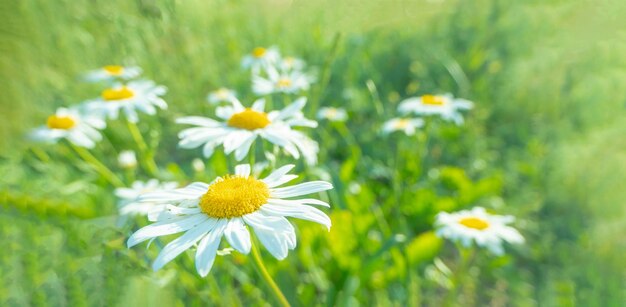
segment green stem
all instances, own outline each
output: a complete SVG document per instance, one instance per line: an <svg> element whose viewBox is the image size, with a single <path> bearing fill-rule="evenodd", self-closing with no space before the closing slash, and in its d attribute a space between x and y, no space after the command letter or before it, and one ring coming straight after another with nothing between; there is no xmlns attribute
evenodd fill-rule
<svg viewBox="0 0 626 307"><path fill-rule="evenodd" d="M150 152L146 142L145 141L136 124L129 121L127 123L130 133L137 145L141 156L144 158L140 160L148 172L154 176L158 176L159 172L158 173L158 168L155 161L153 156Z"/></svg>
<svg viewBox="0 0 626 307"><path fill-rule="evenodd" d="M333 39L330 51L325 60L320 74L320 81L318 85L315 89L311 94L311 106L308 108L311 110L317 110L319 106L322 92L328 83L330 78L330 67L333 61L336 56L340 40L341 40L341 33L336 33Z"/></svg>
<svg viewBox="0 0 626 307"><path fill-rule="evenodd" d="M70 142L68 142L74 151L86 162L90 163L100 174L103 177L108 181L115 187L123 187L124 183L109 169L87 150L85 148L81 147L75 145Z"/></svg>
<svg viewBox="0 0 626 307"><path fill-rule="evenodd" d="M255 264L261 276L268 285L280 305L289 307L290 304L280 289L274 281L267 270L259 253L257 249L255 244L252 244L251 252Z"/></svg>

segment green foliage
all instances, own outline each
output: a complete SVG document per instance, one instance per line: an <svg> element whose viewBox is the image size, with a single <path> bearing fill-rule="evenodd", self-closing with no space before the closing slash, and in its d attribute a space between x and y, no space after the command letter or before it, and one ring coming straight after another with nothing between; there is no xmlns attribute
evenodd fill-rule
<svg viewBox="0 0 626 307"><path fill-rule="evenodd" d="M336 188L328 193L332 231L297 221L298 247L284 261L276 261L263 251L271 274L294 305L441 305L445 298L450 305L537 306L620 306L626 299L624 269L626 214L623 194L626 170L624 67L626 47L621 39L625 6L618 1L415 1L312 1L109 1L29 0L0 3L0 115L0 245L0 306L149 306L260 305L275 304L248 257L236 253L218 258L208 278L197 277L190 251L155 273L148 266L169 237L147 248L125 249L126 237L146 220L119 222L112 188L66 146L39 145L25 141L25 134L57 107L74 104L94 96L101 88L76 81L82 72L109 63L136 63L144 69L144 75L168 87L168 110L152 118L143 116L139 128L168 179L182 182L205 181L227 172L233 163L220 152L207 162L205 172L195 172L190 163L200 152L176 148L177 117L184 115L212 115L215 109L204 102L207 93L221 86L235 87L247 105L252 101L248 73L239 69L240 58L254 46L276 44L287 54L299 55L318 69L321 81L312 90L305 114L312 119L318 106L345 107L351 118L346 124L322 122L311 134L321 145L318 168L297 167L303 177L330 180ZM509 247L502 258L479 253L454 293L424 273L439 259L456 273L461 253L433 233L434 216L441 211L454 211L479 205L501 214L514 214L528 243L521 247ZM461 127L430 118L425 128L412 137L397 133L386 137L378 132L384 120L395 117L398 101L413 95L450 92L477 102ZM130 174L115 165L118 151L136 148L124 124L111 123L94 155L129 182L150 177L143 167Z"/></svg>

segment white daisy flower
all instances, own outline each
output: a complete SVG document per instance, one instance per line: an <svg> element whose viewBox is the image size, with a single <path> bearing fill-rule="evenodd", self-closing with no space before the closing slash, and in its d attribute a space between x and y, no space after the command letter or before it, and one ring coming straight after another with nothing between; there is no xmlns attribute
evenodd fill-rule
<svg viewBox="0 0 626 307"><path fill-rule="evenodd" d="M346 110L342 108L327 107L324 107L320 108L317 114L317 118L320 119L325 119L325 120L341 122L346 121L348 117L347 114Z"/></svg>
<svg viewBox="0 0 626 307"><path fill-rule="evenodd" d="M462 124L464 120L460 110L468 110L473 108L473 104L471 101L463 99L455 98L450 94L443 95L425 95L418 97L409 98L400 102L398 110L402 113L406 114L411 113L422 115L439 115L445 120L452 121L458 125Z"/></svg>
<svg viewBox="0 0 626 307"><path fill-rule="evenodd" d="M493 215L486 212L484 208L480 207L476 207L470 210L464 210L452 213L441 212L436 217L435 225L438 228L436 232L438 236L455 241L459 241L463 246L467 247L471 246L473 240L479 246L486 248L494 254L499 255L503 254L502 242L505 241L512 244L520 244L524 242L522 235L515 229L506 225L516 220L511 216L507 216Z"/></svg>
<svg viewBox="0 0 626 307"><path fill-rule="evenodd" d="M137 166L137 161L135 152L131 150L124 150L119 153L118 158L118 165L123 168L128 169L133 168Z"/></svg>
<svg viewBox="0 0 626 307"><path fill-rule="evenodd" d="M412 135L415 133L416 129L422 127L424 123L423 119L417 118L393 118L384 123L382 130L384 134L389 134L396 131L401 131L408 135Z"/></svg>
<svg viewBox="0 0 626 307"><path fill-rule="evenodd" d="M289 154L297 159L302 155L307 163L311 165L315 164L317 159L318 144L299 131L291 128L298 126L317 128L317 122L304 118L301 110L306 103L306 97L301 97L280 111L264 112L265 99L256 100L251 108L245 108L238 100L234 100L231 106L218 107L215 114L226 122L220 122L209 118L196 116L179 118L176 123L196 125L199 127L185 129L179 133L179 147L189 149L203 146L203 155L207 158L213 155L215 147L223 144L226 155L234 152L236 160L240 161L246 157L254 141L260 137L282 148Z"/></svg>
<svg viewBox="0 0 626 307"><path fill-rule="evenodd" d="M260 47L254 48L251 53L243 57L241 64L243 68L250 69L254 72L258 72L261 68L265 68L278 62L280 58L279 50L274 46L268 48Z"/></svg>
<svg viewBox="0 0 626 307"><path fill-rule="evenodd" d="M31 139L42 142L55 143L59 140L64 138L77 146L89 148L93 148L97 142L101 140L102 136L99 131L106 127L106 122L99 117L91 115L87 115L74 108L59 108L54 115L49 116L45 125L34 130L30 135Z"/></svg>
<svg viewBox="0 0 626 307"><path fill-rule="evenodd" d="M111 88L104 90L99 98L86 102L85 106L88 111L98 113L110 119L117 119L121 109L129 121L135 123L138 121L138 116L137 111L152 115L156 114L156 107L163 109L167 109L167 104L160 96L164 95L167 90L165 86L156 85L153 81L145 80L132 81L125 85L117 84Z"/></svg>
<svg viewBox="0 0 626 307"><path fill-rule="evenodd" d="M254 75L252 81L253 82L252 87L253 92L258 95L265 95L275 93L283 93L294 94L299 92L308 90L313 81L313 77L302 72L298 71L287 71L279 72L273 67L269 67L266 69L267 73L267 78L260 75Z"/></svg>
<svg viewBox="0 0 626 307"><path fill-rule="evenodd" d="M142 195L146 193L161 190L171 190L177 188L178 184L175 182L164 182L162 183L155 179L152 179L145 182L141 181L134 181L130 188L117 188L115 191L115 195L120 199L118 206L120 215L138 215L147 216L153 221L166 207L166 205L153 202L139 202L138 198Z"/></svg>
<svg viewBox="0 0 626 307"><path fill-rule="evenodd" d="M134 66L108 65L99 69L90 71L84 77L86 81L92 82L107 81L111 81L119 79L126 80L134 78L139 76L142 71L140 67Z"/></svg>
<svg viewBox="0 0 626 307"><path fill-rule="evenodd" d="M217 90L212 92L207 96L207 100L212 104L216 104L222 102L230 102L235 99L236 99L236 95L235 91L232 90L227 88L220 88Z"/></svg>
<svg viewBox="0 0 626 307"><path fill-rule="evenodd" d="M293 57L285 57L280 60L278 67L283 71L300 71L305 67L305 63L306 62L301 59Z"/></svg>
<svg viewBox="0 0 626 307"><path fill-rule="evenodd" d="M127 245L131 247L145 241L161 236L184 232L181 236L166 245L155 260L152 266L154 270L158 270L186 250L197 244L195 256L196 269L201 276L207 276L212 266L222 237L226 238L231 247L244 254L249 254L252 245L249 229L253 230L260 242L276 258L282 261L296 246L296 236L295 229L285 217L291 217L315 222L324 225L330 230L331 220L325 213L309 205L330 206L326 203L316 199L287 199L328 190L333 187L330 183L322 181L313 181L285 187L278 187L298 177L288 173L295 165L283 166L261 180L250 175L251 169L249 164L235 166L235 175L228 175L217 179L210 184L195 182L181 189L157 191L140 196L140 201L153 202L167 205L170 214L161 216L157 222L140 229L128 239Z"/></svg>

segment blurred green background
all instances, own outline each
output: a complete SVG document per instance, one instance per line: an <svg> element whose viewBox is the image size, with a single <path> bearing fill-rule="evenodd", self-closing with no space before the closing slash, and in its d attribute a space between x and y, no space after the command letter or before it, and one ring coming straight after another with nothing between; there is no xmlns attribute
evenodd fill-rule
<svg viewBox="0 0 626 307"><path fill-rule="evenodd" d="M154 146L160 140L157 162L168 169L174 178L185 181L226 172L224 157L216 157L204 175L193 174L189 163L199 152L176 149L176 116L211 113L204 96L219 86L233 87L250 102L249 75L240 69L239 59L255 46L277 45L284 54L299 56L320 70L322 82L312 89L306 112L311 117L319 105L344 107L351 113L347 131L325 124L312 133L321 144L320 167L307 171L311 178L330 177L337 188L331 193L333 228L329 234L314 225L298 222L299 246L281 263L267 256L268 266L294 305L354 306L359 305L439 305L447 291L423 275L435 256L451 264L457 256L453 247L432 236L432 216L437 212L481 205L518 217L517 226L529 242L524 247L510 248L507 257L480 257L453 301L462 306L622 306L626 299L626 136L626 20L626 5L621 1L511 1L485 0L463 1L227 1L189 0L81 1L4 0L0 2L0 246L0 306L138 306L261 305L274 303L246 257L237 254L218 259L210 275L202 280L194 271L190 255L183 255L156 274L148 268L158 248L126 250L124 241L134 226L118 227L113 192L84 163L76 162L65 148L27 143L24 135L58 107L77 103L99 94L100 86L78 82L84 71L112 63L134 63L144 68L144 76L168 87L169 110L140 124ZM435 135L425 162L410 163L420 149L407 137L382 138L372 127L393 116L400 99L431 92L448 92L477 102L464 127L442 127ZM106 134L113 141L96 154L110 165L129 138L115 122ZM390 165L397 149L408 166L396 175ZM389 187L394 176L406 177L407 186Z"/></svg>

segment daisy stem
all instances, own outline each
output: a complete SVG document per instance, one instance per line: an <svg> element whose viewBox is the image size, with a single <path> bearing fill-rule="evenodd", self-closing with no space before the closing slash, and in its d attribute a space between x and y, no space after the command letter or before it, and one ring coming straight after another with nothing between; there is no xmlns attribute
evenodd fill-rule
<svg viewBox="0 0 626 307"><path fill-rule="evenodd" d="M287 306L287 307L291 306L280 289L274 281L264 265L263 261L255 244L252 244L251 252L253 257L254 262L260 274L265 281L269 286L277 300L282 307Z"/></svg>
<svg viewBox="0 0 626 307"><path fill-rule="evenodd" d="M103 164L94 156L87 150L85 148L77 146L69 142L69 143L72 148L80 157L82 159L86 162L90 163L98 172L103 177L108 181L115 187L123 187L124 183L108 168Z"/></svg>
<svg viewBox="0 0 626 307"><path fill-rule="evenodd" d="M145 141L136 124L129 121L127 121L128 127L131 134L134 140L137 144L140 153L144 159L140 159L142 163L148 172L154 176L158 176L158 168L154 160L153 155L149 151L147 144Z"/></svg>
<svg viewBox="0 0 626 307"><path fill-rule="evenodd" d="M332 43L331 48L324 62L320 75L320 81L317 88L311 92L311 103L310 110L317 110L320 103L321 95L323 90L327 85L329 81L330 77L330 67L333 61L337 54L339 43L341 40L341 33L337 32L334 37Z"/></svg>

